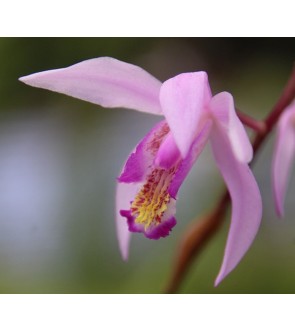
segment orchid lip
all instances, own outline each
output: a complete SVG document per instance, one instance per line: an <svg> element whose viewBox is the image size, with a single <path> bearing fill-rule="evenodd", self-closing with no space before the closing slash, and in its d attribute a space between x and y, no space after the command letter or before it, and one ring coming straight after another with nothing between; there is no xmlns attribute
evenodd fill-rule
<svg viewBox="0 0 295 332"><path fill-rule="evenodd" d="M134 232L143 233L148 239L157 240L161 238L163 238L169 235L172 229L176 224L176 220L173 216L167 219L168 220L163 220L159 225L152 227L146 228L141 224L139 224L134 221L134 217L129 210L121 210L120 212L121 216L125 217L127 220L128 227L130 232Z"/></svg>

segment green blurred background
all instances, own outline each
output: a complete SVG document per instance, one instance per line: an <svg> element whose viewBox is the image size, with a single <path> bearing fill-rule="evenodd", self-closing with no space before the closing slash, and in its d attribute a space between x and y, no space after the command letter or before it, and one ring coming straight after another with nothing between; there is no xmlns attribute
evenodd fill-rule
<svg viewBox="0 0 295 332"><path fill-rule="evenodd" d="M275 103L287 79L295 57L295 39L167 38L0 38L0 212L0 293L161 293L168 280L175 252L182 234L193 218L208 211L223 190L223 183L213 161L210 149L206 148L182 188L179 196L177 213L178 223L169 237L158 241L151 241L137 233L132 239L128 264L121 260L116 239L114 216L115 179L125 159L136 144L159 118L129 110L107 109L62 95L24 85L16 79L21 76L44 70L64 67L86 59L102 56L109 56L141 66L157 78L164 80L184 71L207 70L213 92L228 91L234 95L237 107L254 117L263 118ZM275 216L270 183L270 168L273 140L273 134L261 150L254 169L263 196L264 214L261 229L251 249L235 270L215 289L213 283L221 264L230 218L207 246L190 270L180 290L184 293L295 293L295 287L295 177L291 181L286 203L286 217L283 222Z"/></svg>

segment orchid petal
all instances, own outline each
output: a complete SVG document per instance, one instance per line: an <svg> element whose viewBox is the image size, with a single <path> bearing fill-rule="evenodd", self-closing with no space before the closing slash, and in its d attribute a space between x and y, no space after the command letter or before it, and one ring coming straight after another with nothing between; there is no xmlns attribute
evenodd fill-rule
<svg viewBox="0 0 295 332"><path fill-rule="evenodd" d="M116 200L116 222L117 236L119 244L120 251L123 259L126 260L128 259L129 245L131 234L128 229L128 224L127 226L126 220L120 213L121 210L128 210L130 207L130 203L134 198L140 186L139 184L133 184L117 183Z"/></svg>
<svg viewBox="0 0 295 332"><path fill-rule="evenodd" d="M227 92L223 92L216 95L211 99L209 107L216 121L218 121L224 128L228 133L229 140L236 158L242 162L248 163L252 160L253 156L253 149L248 136L243 125L239 119L237 115L235 110L234 101L232 95Z"/></svg>
<svg viewBox="0 0 295 332"><path fill-rule="evenodd" d="M176 198L179 189L192 167L195 163L200 154L203 150L208 140L209 135L211 131L212 124L212 120L207 120L204 125L204 126L198 134L193 143L187 156L181 163L178 170L175 175L170 185L169 190L169 194L174 198Z"/></svg>
<svg viewBox="0 0 295 332"><path fill-rule="evenodd" d="M201 118L205 111L205 107L209 102L211 95L207 74L204 72L196 72L194 73L187 73L181 74L164 82L162 85L160 92L160 101L164 115L173 134L174 138L183 158L187 156L192 143L196 136Z"/></svg>
<svg viewBox="0 0 295 332"><path fill-rule="evenodd" d="M284 202L288 184L288 179L290 178L291 168L294 160L295 150L295 102L283 113L278 123L276 141L272 164L272 180L273 192L275 200L277 214L282 218L284 214Z"/></svg>
<svg viewBox="0 0 295 332"><path fill-rule="evenodd" d="M106 107L123 107L154 114L162 114L159 99L159 94L161 82L139 67L108 57L101 57L84 61L66 68L44 71L20 78L20 81L32 86L50 90L61 93Z"/></svg>
<svg viewBox="0 0 295 332"><path fill-rule="evenodd" d="M162 167L160 168L168 169L175 165L180 158L180 153L173 136L171 132L170 132L161 144L154 161L155 166Z"/></svg>
<svg viewBox="0 0 295 332"><path fill-rule="evenodd" d="M146 175L150 168L153 164L155 156L163 140L169 131L169 127L165 121L161 121L148 133L136 147L134 151L129 156L121 174L118 179L119 182L132 183L144 181Z"/></svg>
<svg viewBox="0 0 295 332"><path fill-rule="evenodd" d="M212 129L211 140L214 156L219 169L227 185L232 201L232 212L231 223L223 260L222 266L215 282L215 287L234 269L251 245L258 231L260 225L262 214L262 204L261 197L257 183L248 165L237 160L236 156L233 152L228 134L225 128L221 125L217 125Z"/></svg>

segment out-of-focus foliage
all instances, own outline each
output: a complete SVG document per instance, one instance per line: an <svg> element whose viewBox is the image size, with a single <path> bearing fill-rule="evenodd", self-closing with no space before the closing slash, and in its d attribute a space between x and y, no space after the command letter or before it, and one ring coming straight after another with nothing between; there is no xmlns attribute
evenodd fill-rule
<svg viewBox="0 0 295 332"><path fill-rule="evenodd" d="M225 90L233 93L237 107L253 116L263 118L277 99L287 78L295 57L295 39L233 39L115 38L1 38L0 43L1 77L0 86L0 293L158 293L163 289L169 274L174 253L182 233L191 220L211 207L224 187L214 164L208 147L197 163L180 192L177 214L178 224L169 237L158 241L147 240L140 233L132 238L129 263L122 262L117 246L114 221L114 204L115 180L126 157L143 135L158 121L157 117L119 109L111 110L51 92L26 86L18 81L18 77L39 71L67 66L92 57L110 56L139 65L162 81L181 72L207 70L214 93ZM264 217L260 232L252 248L234 272L217 288L213 288L213 282L220 266L229 222L210 243L191 270L181 290L187 293L293 293L295 289L295 208L294 204L295 182L291 181L286 203L286 217L283 223L275 217L270 186L270 165L273 143L271 138L265 145L258 158L254 170L264 199Z"/></svg>

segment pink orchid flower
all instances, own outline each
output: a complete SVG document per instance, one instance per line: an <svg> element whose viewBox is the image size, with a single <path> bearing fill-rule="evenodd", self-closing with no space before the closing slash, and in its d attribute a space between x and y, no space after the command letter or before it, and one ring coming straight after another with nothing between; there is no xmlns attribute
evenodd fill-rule
<svg viewBox="0 0 295 332"><path fill-rule="evenodd" d="M283 217L284 213L284 202L287 189L288 181L290 177L291 169L293 163L295 151L295 101L283 112L278 122L277 129L276 142L273 156L272 167L272 182L273 192L275 200L276 211L279 217Z"/></svg>
<svg viewBox="0 0 295 332"><path fill-rule="evenodd" d="M261 196L255 179L248 165L253 153L251 144L242 124L236 115L233 98L229 93L223 92L212 97L206 72L183 73L162 83L139 67L107 57L103 57L82 62L67 68L46 71L19 78L26 84L62 93L107 107L121 107L163 116L166 118L155 126L136 147L129 157L118 180L116 203L117 231L120 248L123 258L127 260L130 237L130 232L142 232L147 238L156 239L167 236L176 223L175 215L177 192L208 140L210 141L216 163L227 185L232 201L232 219L221 269L215 283L216 285L235 268L250 246L259 228L262 212Z"/></svg>

